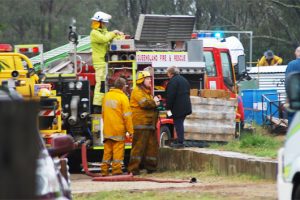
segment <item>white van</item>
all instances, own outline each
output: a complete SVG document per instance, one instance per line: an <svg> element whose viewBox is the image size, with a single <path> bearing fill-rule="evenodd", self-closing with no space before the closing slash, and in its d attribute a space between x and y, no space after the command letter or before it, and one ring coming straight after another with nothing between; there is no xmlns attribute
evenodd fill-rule
<svg viewBox="0 0 300 200"><path fill-rule="evenodd" d="M293 73L289 75L286 81L286 86L287 96L289 100L289 108L293 110L297 111L292 122L289 126L284 147L279 150L278 155L278 163L277 186L278 196L279 200L300 199L300 73Z"/></svg>

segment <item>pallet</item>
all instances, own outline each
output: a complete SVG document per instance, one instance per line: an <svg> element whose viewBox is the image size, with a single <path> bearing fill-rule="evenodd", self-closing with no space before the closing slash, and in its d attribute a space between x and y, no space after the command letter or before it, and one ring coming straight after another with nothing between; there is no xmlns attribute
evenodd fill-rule
<svg viewBox="0 0 300 200"><path fill-rule="evenodd" d="M277 126L281 126L287 128L288 126L288 121L287 119L283 119L272 116L272 119L271 116L267 115L269 116L266 116L267 120L268 120L273 124Z"/></svg>

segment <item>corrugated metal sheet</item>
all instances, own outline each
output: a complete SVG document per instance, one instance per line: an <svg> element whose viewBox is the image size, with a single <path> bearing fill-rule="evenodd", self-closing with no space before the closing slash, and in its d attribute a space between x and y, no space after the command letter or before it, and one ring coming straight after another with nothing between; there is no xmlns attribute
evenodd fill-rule
<svg viewBox="0 0 300 200"><path fill-rule="evenodd" d="M285 85L285 72L287 65L282 65L280 66L274 66L258 67L254 67L250 68L249 72L248 72L253 79L257 79L258 81L259 89L276 89L280 95L280 99L284 102L286 98Z"/></svg>
<svg viewBox="0 0 300 200"><path fill-rule="evenodd" d="M179 41L190 40L191 36L194 26L195 20L195 16L183 15L160 15L144 14L140 14L135 36L135 40L141 41L152 42L160 42L175 41Z"/></svg>
<svg viewBox="0 0 300 200"><path fill-rule="evenodd" d="M256 67L246 68L248 69L250 74L265 73L285 73L285 72L287 65L280 65L276 66L264 66Z"/></svg>

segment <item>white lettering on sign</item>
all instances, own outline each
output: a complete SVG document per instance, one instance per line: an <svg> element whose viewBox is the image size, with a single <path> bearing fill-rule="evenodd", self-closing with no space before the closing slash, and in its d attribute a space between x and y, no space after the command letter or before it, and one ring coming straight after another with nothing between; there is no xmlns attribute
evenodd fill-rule
<svg viewBox="0 0 300 200"><path fill-rule="evenodd" d="M138 63L141 62L188 62L188 59L187 52L173 52L175 53L169 52L137 52L136 56L136 60Z"/></svg>
<svg viewBox="0 0 300 200"><path fill-rule="evenodd" d="M253 109L257 111L258 110L262 110L266 111L267 109L267 105L268 107L267 102L256 102L258 103L253 103Z"/></svg>

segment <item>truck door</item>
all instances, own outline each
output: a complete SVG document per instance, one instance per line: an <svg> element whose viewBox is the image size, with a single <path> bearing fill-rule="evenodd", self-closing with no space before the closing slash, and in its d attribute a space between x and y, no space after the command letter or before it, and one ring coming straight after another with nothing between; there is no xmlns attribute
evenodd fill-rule
<svg viewBox="0 0 300 200"><path fill-rule="evenodd" d="M223 49L207 47L205 48L204 49L204 56L206 68L206 78L205 89L219 89L229 91L231 91L233 97L235 89L234 86L235 81L234 79L233 70L229 53L227 49Z"/></svg>
<svg viewBox="0 0 300 200"><path fill-rule="evenodd" d="M211 47L207 48L204 48L204 52L203 53L205 61L206 68L206 72L205 89L223 89L222 86L221 82L223 81L222 78L221 74L222 74L220 65L221 67L220 55L219 50L215 48L209 48Z"/></svg>
<svg viewBox="0 0 300 200"><path fill-rule="evenodd" d="M222 84L224 89L230 91L232 94L235 93L235 81L234 76L233 69L230 56L228 51L220 51L221 62L222 66L222 71L223 79Z"/></svg>
<svg viewBox="0 0 300 200"><path fill-rule="evenodd" d="M230 89L234 86L234 82L233 78L232 67L229 55L227 52L221 52L220 55L221 55L222 71L224 83L227 88Z"/></svg>

